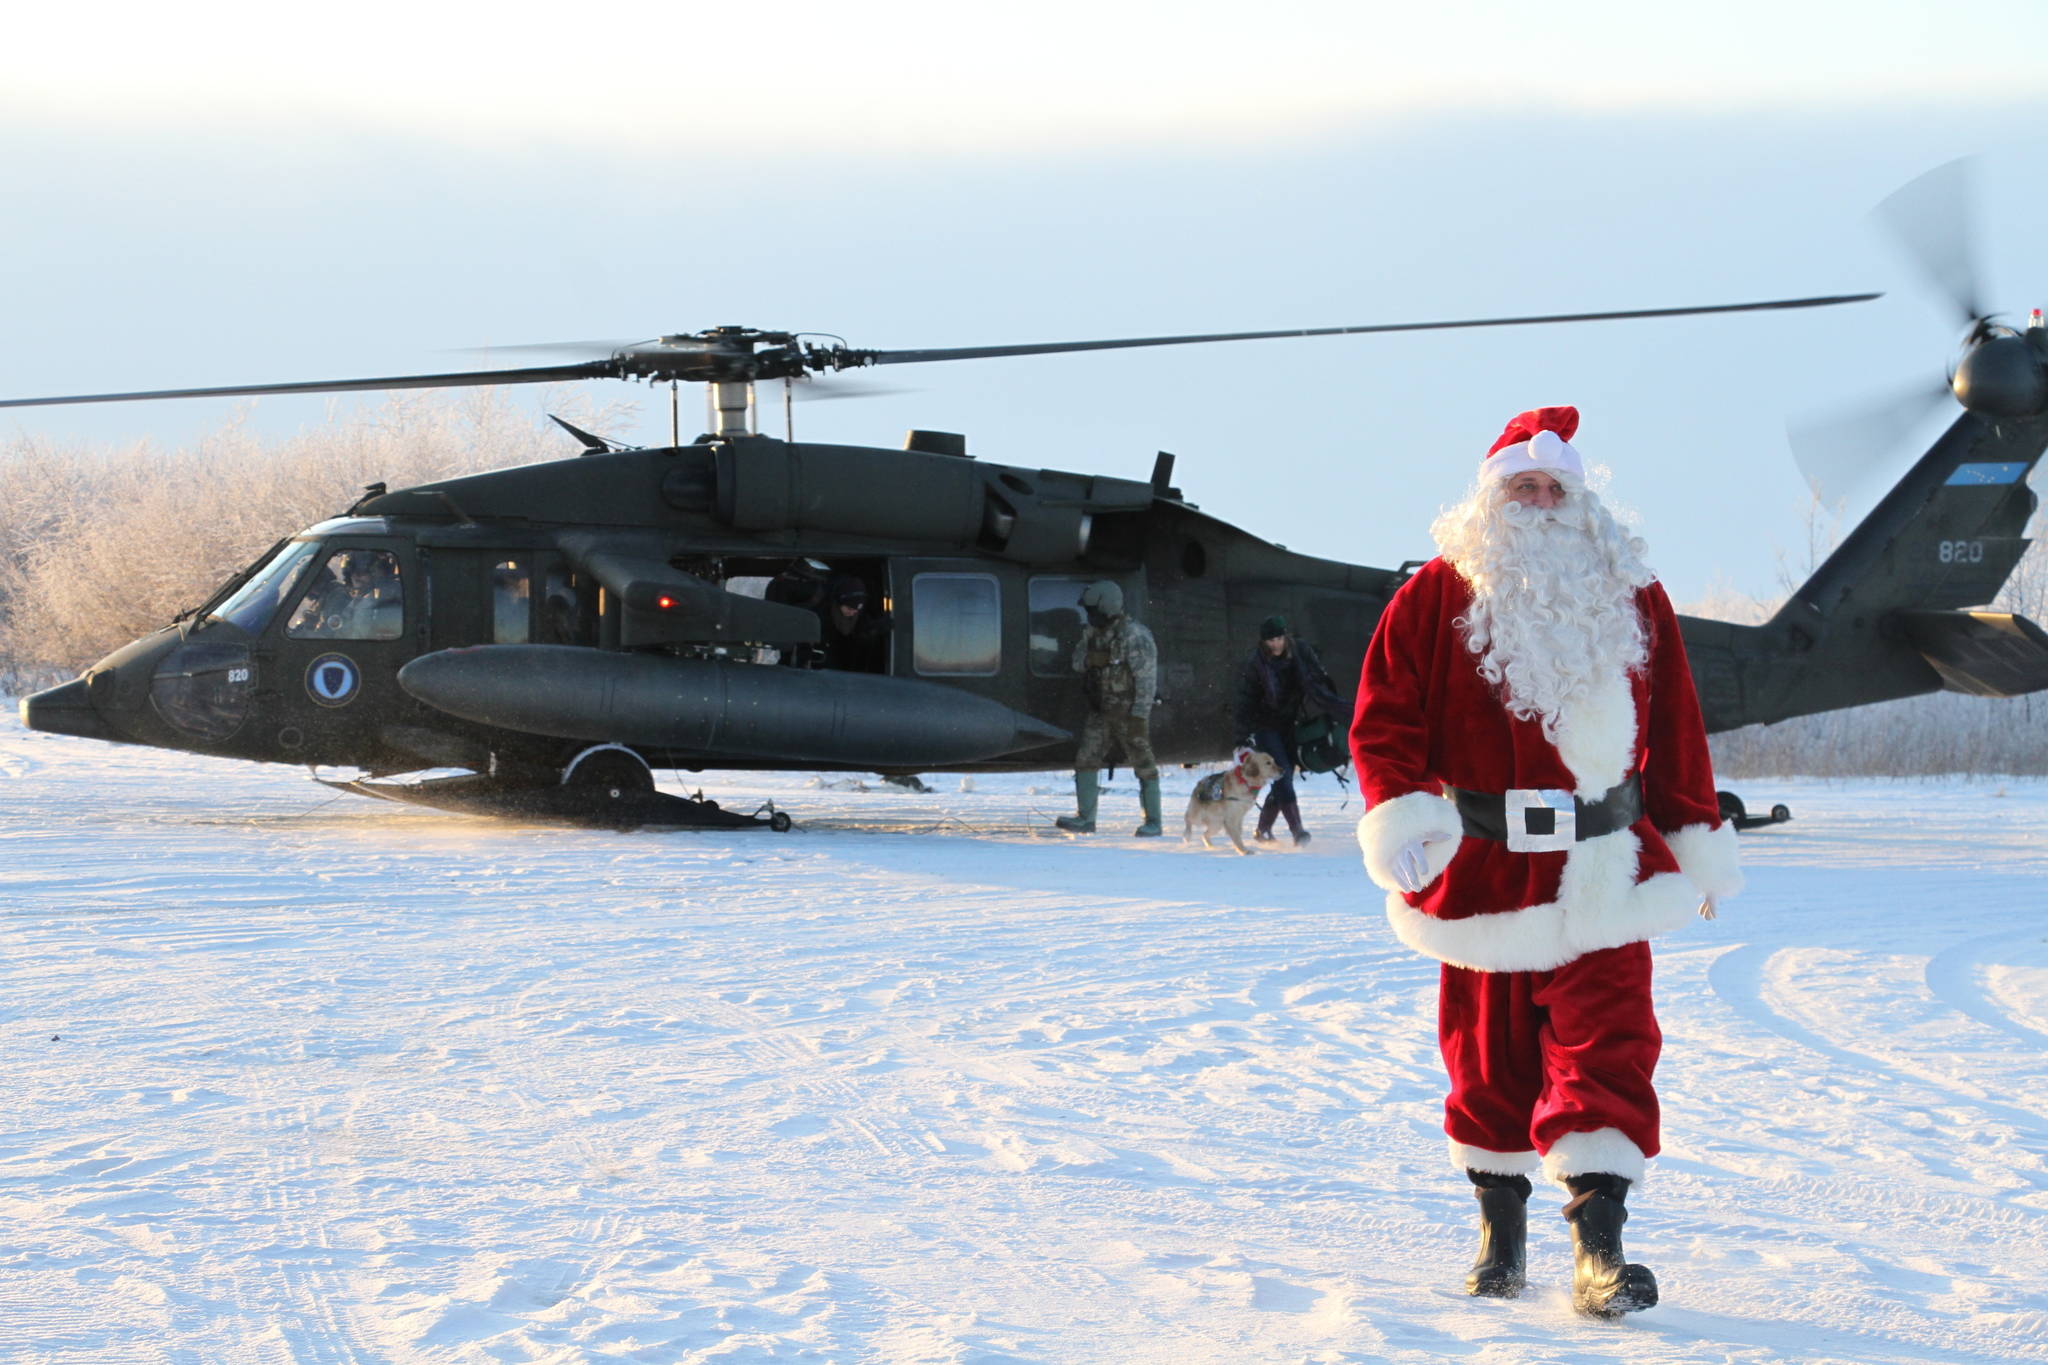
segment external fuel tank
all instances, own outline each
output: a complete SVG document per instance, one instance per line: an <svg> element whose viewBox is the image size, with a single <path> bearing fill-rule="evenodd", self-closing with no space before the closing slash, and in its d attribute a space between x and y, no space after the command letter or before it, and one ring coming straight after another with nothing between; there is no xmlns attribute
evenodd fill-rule
<svg viewBox="0 0 2048 1365"><path fill-rule="evenodd" d="M408 693L443 712L478 723L565 738L716 755L719 761L926 769L979 762L1066 741L1068 732L988 699L918 679L553 645L485 645L426 654L401 667L397 680Z"/></svg>

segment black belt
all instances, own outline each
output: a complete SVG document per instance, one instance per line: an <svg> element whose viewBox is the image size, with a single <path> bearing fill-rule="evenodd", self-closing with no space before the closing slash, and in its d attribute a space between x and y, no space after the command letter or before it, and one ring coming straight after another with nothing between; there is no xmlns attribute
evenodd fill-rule
<svg viewBox="0 0 2048 1365"><path fill-rule="evenodd" d="M1559 851L1564 845L1564 834L1558 827L1564 793L1516 792L1516 811L1522 826L1511 840L1509 822L1509 795L1474 792L1454 787L1449 790L1460 814L1464 835L1512 844L1547 843L1551 846L1530 851ZM1639 774L1633 774L1592 803L1571 795L1573 822L1572 841L1582 841L1626 829L1643 817L1643 805Z"/></svg>

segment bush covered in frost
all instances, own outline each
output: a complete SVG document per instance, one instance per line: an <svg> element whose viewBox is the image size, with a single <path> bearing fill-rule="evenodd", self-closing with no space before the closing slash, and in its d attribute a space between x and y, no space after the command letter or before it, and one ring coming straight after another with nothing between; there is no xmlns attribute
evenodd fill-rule
<svg viewBox="0 0 2048 1365"><path fill-rule="evenodd" d="M373 481L394 488L573 454L576 444L532 405L511 402L500 389L409 394L286 439L262 439L237 420L191 447L165 451L147 442L124 449L58 444L31 437L0 443L0 635L0 685L13 690L69 675L201 601L279 538L346 510ZM570 398L549 391L544 402L580 424L600 430L623 419L618 408L592 414Z"/></svg>

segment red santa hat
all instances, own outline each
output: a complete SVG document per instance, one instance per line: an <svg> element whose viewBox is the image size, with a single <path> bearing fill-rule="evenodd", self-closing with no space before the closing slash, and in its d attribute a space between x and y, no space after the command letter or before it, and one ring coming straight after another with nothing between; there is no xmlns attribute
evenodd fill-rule
<svg viewBox="0 0 2048 1365"><path fill-rule="evenodd" d="M1489 450L1481 468L1484 476L1503 479L1536 469L1568 473L1583 480L1585 467L1577 451L1567 442L1577 429L1580 414L1574 406L1558 406L1532 409L1515 416Z"/></svg>

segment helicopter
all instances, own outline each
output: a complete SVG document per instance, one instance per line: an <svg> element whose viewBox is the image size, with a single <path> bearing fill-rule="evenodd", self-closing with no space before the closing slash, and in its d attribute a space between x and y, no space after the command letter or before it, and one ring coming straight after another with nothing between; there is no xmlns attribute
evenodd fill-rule
<svg viewBox="0 0 2048 1365"><path fill-rule="evenodd" d="M1112 580L1155 634L1163 666L1151 737L1160 763L1207 763L1232 751L1229 688L1258 622L1279 614L1316 642L1339 690L1353 686L1380 610L1419 561L1375 568L1290 552L1202 510L1173 485L1174 456L1160 452L1148 481L980 461L957 434L913 430L902 449L783 441L755 430L756 385L874 366L1087 350L1825 307L1878 297L1858 294L1663 309L944 349L860 350L818 335L725 326L623 346L600 359L506 370L3 400L1 406L609 379L668 383L706 386L708 431L662 448L626 449L562 422L585 446L580 456L398 489L374 484L343 514L283 538L183 618L110 654L77 679L20 700L27 728L251 760L358 769L344 790L427 805L609 823L789 828L786 811L740 812L655 790L656 768L874 771L886 775L1071 769L1086 701L1072 662L1088 583ZM2048 445L2048 337L2038 315L2023 333L1980 321L1951 386L1965 411L1773 619L1760 625L1680 618L1710 732L1947 688L2006 697L2048 686L2048 637L2023 617L1966 609L1990 602L2026 547L2027 475ZM812 667L828 626L809 600L827 580L850 582L886 610L886 643L860 667Z"/></svg>

